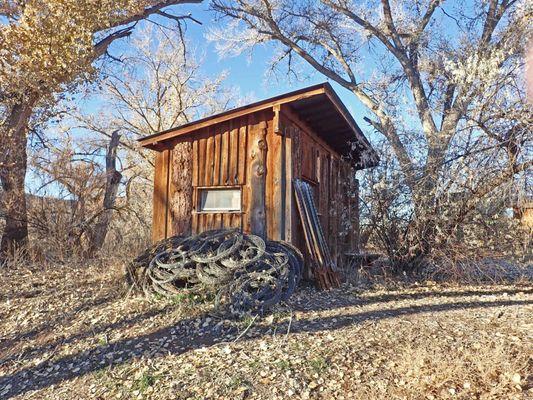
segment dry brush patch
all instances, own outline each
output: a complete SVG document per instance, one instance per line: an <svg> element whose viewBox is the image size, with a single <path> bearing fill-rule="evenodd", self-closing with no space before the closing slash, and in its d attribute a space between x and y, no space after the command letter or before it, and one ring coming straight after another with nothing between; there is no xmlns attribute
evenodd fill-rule
<svg viewBox="0 0 533 400"><path fill-rule="evenodd" d="M230 320L212 312L211 304L198 297L178 296L169 300L150 301L141 297L127 296L122 284L123 270L120 264L94 263L89 265L50 266L37 268L19 267L3 271L4 281L0 288L0 393L2 398L90 398L217 399L240 398L263 399L305 398L342 399L372 398L471 399L524 399L531 396L531 324L528 317L533 310L532 286L447 286L429 284L392 289L359 289L348 286L320 293L306 287L291 298L288 305L261 319Z"/></svg>

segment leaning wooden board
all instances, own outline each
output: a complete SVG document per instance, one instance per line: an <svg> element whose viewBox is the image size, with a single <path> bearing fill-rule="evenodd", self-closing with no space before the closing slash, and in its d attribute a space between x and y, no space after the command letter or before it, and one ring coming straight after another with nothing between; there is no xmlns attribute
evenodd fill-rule
<svg viewBox="0 0 533 400"><path fill-rule="evenodd" d="M313 273L318 285L322 289L329 289L340 285L339 273L336 270L336 265L331 256L330 249L325 237L311 191L309 184L299 179L294 179L294 185L296 202L302 225L307 248L311 258Z"/></svg>

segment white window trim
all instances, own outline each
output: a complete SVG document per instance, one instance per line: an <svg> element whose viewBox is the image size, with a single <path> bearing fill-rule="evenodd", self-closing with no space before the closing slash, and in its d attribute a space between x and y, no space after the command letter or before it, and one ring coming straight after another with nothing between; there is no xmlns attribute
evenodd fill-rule
<svg viewBox="0 0 533 400"><path fill-rule="evenodd" d="M197 193L197 213L242 213L242 186L214 186L212 187L199 187L196 189ZM202 208L202 193L206 191L239 191L239 200L240 200L238 208Z"/></svg>

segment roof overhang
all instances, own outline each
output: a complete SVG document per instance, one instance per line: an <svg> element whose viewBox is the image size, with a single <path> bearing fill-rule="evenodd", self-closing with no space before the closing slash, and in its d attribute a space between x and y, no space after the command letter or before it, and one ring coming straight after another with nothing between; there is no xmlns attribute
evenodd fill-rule
<svg viewBox="0 0 533 400"><path fill-rule="evenodd" d="M359 169L377 165L379 158L347 109L328 82L309 87L250 104L217 114L145 137L138 140L141 146L158 151L167 147L165 143L182 136L187 135L206 127L223 122L249 114L269 109L278 110L283 106L288 106L330 146L341 155L356 154L359 159L355 159Z"/></svg>

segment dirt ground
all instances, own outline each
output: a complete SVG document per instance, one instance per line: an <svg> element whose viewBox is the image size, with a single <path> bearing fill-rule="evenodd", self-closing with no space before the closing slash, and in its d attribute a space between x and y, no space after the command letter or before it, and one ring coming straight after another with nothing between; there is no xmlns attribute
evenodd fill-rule
<svg viewBox="0 0 533 400"><path fill-rule="evenodd" d="M122 267L118 265L95 264L90 266L21 267L5 269L0 287L0 399L71 399L76 398L109 399L149 398L154 399L446 399L533 399L532 358L533 286L528 284L487 286L448 286L428 283L392 288L376 287L369 289L347 286L327 292L318 292L311 288L303 288L286 304L264 318L227 319L215 312L208 301L190 296L178 296L170 300L150 300L127 293L122 283Z"/></svg>

